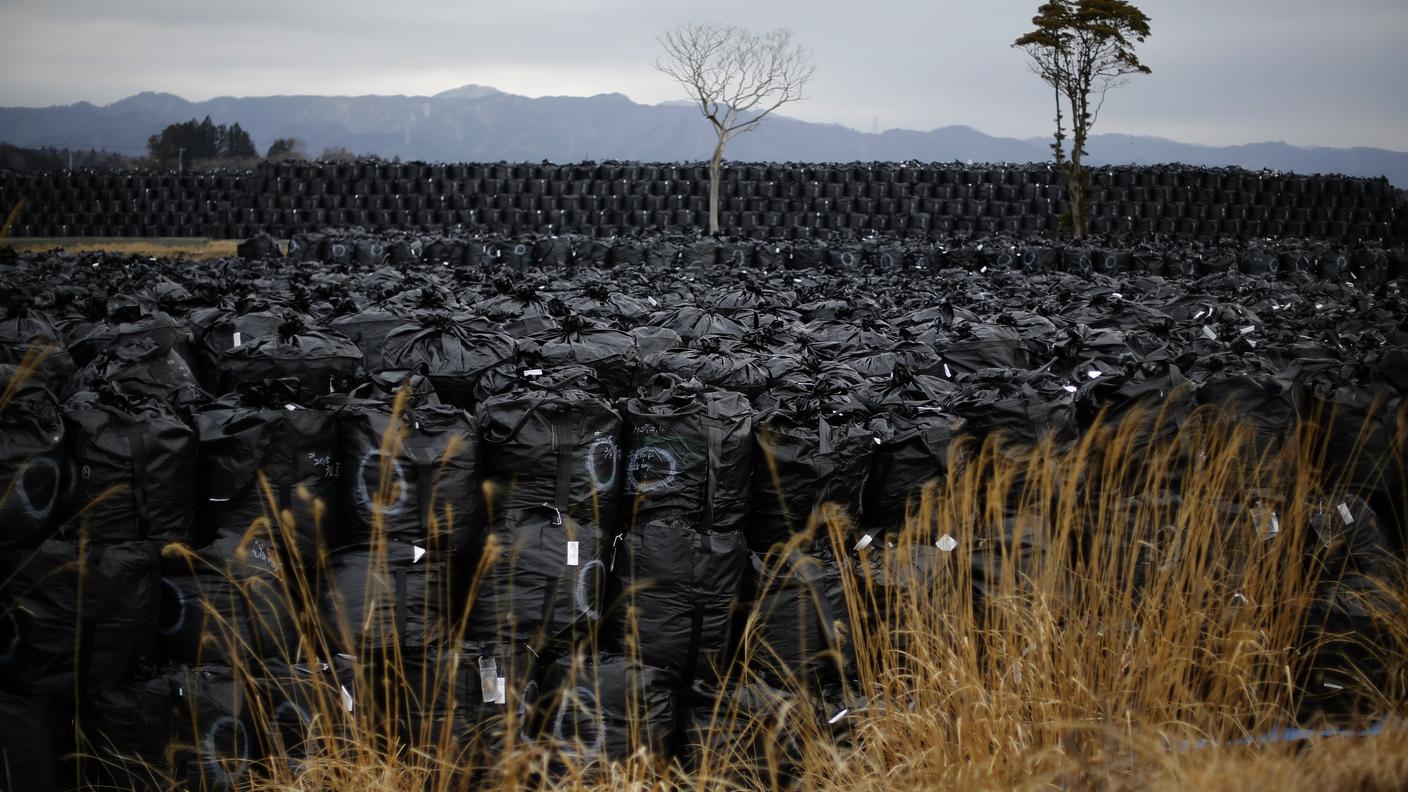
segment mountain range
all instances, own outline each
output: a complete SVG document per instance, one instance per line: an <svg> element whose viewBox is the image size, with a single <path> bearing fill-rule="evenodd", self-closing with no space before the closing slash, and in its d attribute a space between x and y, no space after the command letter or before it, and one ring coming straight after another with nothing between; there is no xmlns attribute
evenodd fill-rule
<svg viewBox="0 0 1408 792"><path fill-rule="evenodd" d="M148 137L170 123L209 116L218 124L240 123L262 150L277 137L300 137L312 154L337 145L357 153L424 161L537 161L572 162L588 160L701 161L712 151L712 132L690 103L675 101L652 105L638 103L619 93L529 98L478 85L467 85L431 96L315 96L221 97L195 103L171 94L144 92L101 107L87 102L39 108L0 107L0 141L23 147L99 148L130 155L143 154ZM967 126L948 126L925 131L894 129L869 134L845 126L772 116L756 130L731 142L727 154L733 161L874 161L1047 162L1049 138L1022 139L992 136ZM1408 153L1374 148L1300 147L1278 141L1222 147L1196 145L1150 136L1098 134L1088 143L1092 164L1187 164L1387 178L1399 188L1408 188Z"/></svg>

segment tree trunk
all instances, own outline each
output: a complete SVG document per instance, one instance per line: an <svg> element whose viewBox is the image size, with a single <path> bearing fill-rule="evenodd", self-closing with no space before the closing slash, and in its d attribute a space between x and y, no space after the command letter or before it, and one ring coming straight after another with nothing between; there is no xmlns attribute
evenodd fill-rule
<svg viewBox="0 0 1408 792"><path fill-rule="evenodd" d="M1085 171L1078 156L1074 156L1067 168L1068 180L1068 193L1070 201L1070 214L1071 232L1075 240L1082 240L1085 236L1088 223L1087 193L1085 181Z"/></svg>
<svg viewBox="0 0 1408 792"><path fill-rule="evenodd" d="M719 198L721 177L720 173L726 139L720 135L710 163L709 223L709 235L715 235L719 234Z"/></svg>
<svg viewBox="0 0 1408 792"><path fill-rule="evenodd" d="M1085 170L1083 166L1084 149L1087 137L1086 129L1087 119L1083 103L1075 109L1076 124L1073 129L1071 153L1068 168L1068 188L1071 206L1071 229L1074 239L1083 240L1086 234L1089 219L1088 195Z"/></svg>

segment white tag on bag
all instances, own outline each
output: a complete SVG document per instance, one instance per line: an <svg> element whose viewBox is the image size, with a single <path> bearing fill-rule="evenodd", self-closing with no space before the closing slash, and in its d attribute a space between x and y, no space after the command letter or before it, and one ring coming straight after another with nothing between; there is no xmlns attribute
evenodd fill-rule
<svg viewBox="0 0 1408 792"><path fill-rule="evenodd" d="M482 699L484 703L495 703L501 701L501 694L500 689L503 678L498 675L497 659L490 657L481 657L478 662L480 677Z"/></svg>

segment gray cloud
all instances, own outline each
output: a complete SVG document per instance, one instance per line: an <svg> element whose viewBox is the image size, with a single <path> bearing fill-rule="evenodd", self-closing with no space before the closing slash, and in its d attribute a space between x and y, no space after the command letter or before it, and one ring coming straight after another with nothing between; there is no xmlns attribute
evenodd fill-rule
<svg viewBox="0 0 1408 792"><path fill-rule="evenodd" d="M407 1L398 3L318 0L211 3L182 0L0 0L7 44L0 54L0 105L47 105L86 100L104 104L142 90L168 91L196 101L220 95L433 93L472 81L527 95L622 92L643 103L676 98L677 87L650 68L656 52L654 35L678 20L701 16L756 28L790 26L815 55L819 70L807 102L789 108L792 116L864 128L929 128L966 123L990 133L1023 137L1048 134L1051 98L1009 42L1027 28L1037 0L874 0L864 3L820 3L797 0L719 0L709 5L672 0ZM1408 3L1396 0L1144 0L1155 33L1141 52L1155 73L1112 95L1098 130L1155 135L1217 145L1266 140L1306 144L1408 148L1408 57L1401 43L1408 32Z"/></svg>

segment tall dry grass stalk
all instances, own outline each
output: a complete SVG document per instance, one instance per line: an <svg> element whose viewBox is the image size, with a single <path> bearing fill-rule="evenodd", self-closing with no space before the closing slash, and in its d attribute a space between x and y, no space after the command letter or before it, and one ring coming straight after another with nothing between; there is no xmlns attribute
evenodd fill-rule
<svg viewBox="0 0 1408 792"><path fill-rule="evenodd" d="M12 209L7 216L3 224L0 224L0 240L6 239L11 233L28 204L28 198L21 198Z"/></svg>
<svg viewBox="0 0 1408 792"><path fill-rule="evenodd" d="M259 762L243 783L250 790L685 789L834 789L1235 787L1402 788L1408 784L1408 728L1392 723L1374 737L1313 740L1303 744L1240 741L1310 717L1315 635L1312 604L1334 581L1323 578L1324 538L1312 528L1318 514L1347 497L1343 484L1324 479L1327 422L1299 424L1283 442L1270 442L1236 414L1203 409L1187 414L1172 399L1164 410L1133 410L1069 443L1017 444L1000 437L955 444L945 470L910 502L905 528L837 561L840 601L817 610L833 617L822 652L850 670L821 684L812 672L780 665L762 630L772 615L756 608L743 618L738 662L728 668L682 761L638 751L622 762L583 753L580 745L533 738L543 718L521 703L533 692L515 680L495 718L471 724L450 717L460 706L465 619L447 617L441 637L411 648L378 631L390 577L372 574L358 624L325 623L321 584L329 575L328 559L282 558L277 586L298 628L285 658L308 669L291 684L307 716L279 761ZM1401 569L1365 593L1379 638L1360 647L1386 670L1375 679L1348 677L1339 696L1361 714L1408 716L1408 601ZM266 486L269 510L245 541L293 549L291 517ZM443 614L463 613L491 554L460 583L429 590ZM812 537L800 536L771 556L761 589L787 577ZM841 509L827 507L812 520L812 530L846 547L854 529ZM235 671L261 692L251 647L237 647ZM375 637L354 661L337 655L356 634ZM385 507L399 498L388 466L375 502ZM436 508L431 549L458 517ZM389 467L404 437L392 431L381 449ZM1346 715L1336 726L1362 728L1368 721ZM436 658L425 675L415 669L420 658ZM237 630L223 630L213 640L236 640ZM1383 461L1386 469L1402 470L1402 458ZM764 669L782 684L761 684ZM269 706L253 694L250 707Z"/></svg>

